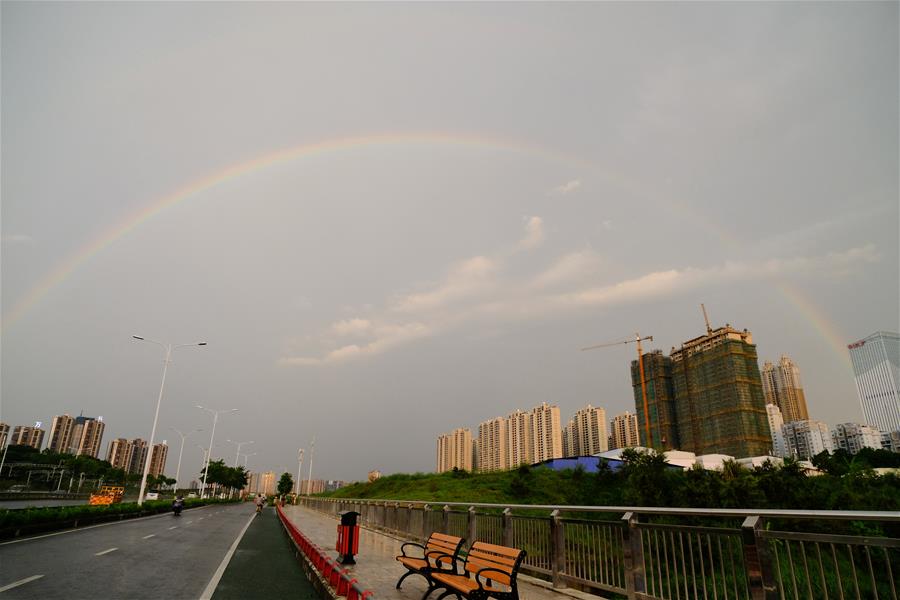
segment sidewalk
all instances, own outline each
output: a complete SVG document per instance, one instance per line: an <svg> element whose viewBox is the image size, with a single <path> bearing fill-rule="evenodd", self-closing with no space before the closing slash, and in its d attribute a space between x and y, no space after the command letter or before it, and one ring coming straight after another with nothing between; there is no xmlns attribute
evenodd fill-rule
<svg viewBox="0 0 900 600"><path fill-rule="evenodd" d="M381 533L361 528L359 553L356 557L357 564L347 566L363 588L372 590L376 600L420 600L427 588L424 578L412 575L404 581L401 590L395 589L396 581L407 571L394 559L400 552L403 541ZM308 538L321 547L334 559L339 555L334 550L338 520L301 506L285 505L283 512ZM554 590L546 583L519 574L518 579L520 600L568 600L573 597L582 600L601 600L600 597L571 589Z"/></svg>
<svg viewBox="0 0 900 600"><path fill-rule="evenodd" d="M299 598L305 600L321 600L305 576L295 557L292 542L286 535L274 509L269 507L254 519L241 540L212 596L212 600L244 600L248 598Z"/></svg>

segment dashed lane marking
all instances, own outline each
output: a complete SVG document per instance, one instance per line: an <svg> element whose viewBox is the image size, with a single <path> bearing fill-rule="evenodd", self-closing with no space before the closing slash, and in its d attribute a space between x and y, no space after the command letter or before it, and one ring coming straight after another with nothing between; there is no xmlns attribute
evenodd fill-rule
<svg viewBox="0 0 900 600"><path fill-rule="evenodd" d="M193 521L187 521L186 525L189 525L193 523Z"/></svg>
<svg viewBox="0 0 900 600"><path fill-rule="evenodd" d="M177 526L172 526L167 529L172 530L177 529Z"/></svg>
<svg viewBox="0 0 900 600"><path fill-rule="evenodd" d="M1 593L14 588L44 577L43 573L25 578L2 587L0 587L0 593Z"/></svg>
<svg viewBox="0 0 900 600"><path fill-rule="evenodd" d="M117 550L119 548L115 547L114 547L97 553L96 552L95 556L101 556L112 552Z"/></svg>
<svg viewBox="0 0 900 600"><path fill-rule="evenodd" d="M143 539L148 539L154 537L155 537L156 534L150 534L146 536L143 536Z"/></svg>

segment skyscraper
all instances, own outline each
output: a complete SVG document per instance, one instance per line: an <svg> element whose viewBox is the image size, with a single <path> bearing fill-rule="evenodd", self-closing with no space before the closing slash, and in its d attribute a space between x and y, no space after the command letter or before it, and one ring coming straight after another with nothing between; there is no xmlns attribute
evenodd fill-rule
<svg viewBox="0 0 900 600"><path fill-rule="evenodd" d="M532 410L532 426L534 455L532 461L534 463L562 457L562 437L560 415L558 406L543 403Z"/></svg>
<svg viewBox="0 0 900 600"><path fill-rule="evenodd" d="M162 443L156 444L153 447L150 466L149 475L158 477L164 473L167 458L168 446L164 440Z"/></svg>
<svg viewBox="0 0 900 600"><path fill-rule="evenodd" d="M471 471L473 467L472 462L472 435L471 430L464 428L457 428L450 432L440 435L437 440L437 472L440 473L456 469Z"/></svg>
<svg viewBox="0 0 900 600"><path fill-rule="evenodd" d="M638 420L640 441L641 445L657 449L670 450L679 447L677 428L675 393L672 372L672 358L664 356L659 349L643 354L644 375L646 384L647 403L650 416L650 440L646 439L647 425L645 419L639 364L637 360L631 361L631 376L635 400L636 414Z"/></svg>
<svg viewBox="0 0 900 600"><path fill-rule="evenodd" d="M900 334L892 332L879 331L848 346L855 377L856 388L866 423L884 432L900 431Z"/></svg>
<svg viewBox="0 0 900 600"><path fill-rule="evenodd" d="M84 455L96 458L98 457L102 441L102 437L105 427L102 417L85 417L81 415L74 419L74 424L71 435L68 453L78 456Z"/></svg>
<svg viewBox="0 0 900 600"><path fill-rule="evenodd" d="M142 474L147 456L147 449L148 445L146 441L139 438L136 438L130 442L131 448L128 465L127 472L131 473Z"/></svg>
<svg viewBox="0 0 900 600"><path fill-rule="evenodd" d="M714 330L708 329L707 334L688 341L671 353L677 413L677 426L680 449L700 454L719 453L731 455L739 458L766 454L770 448L771 440L755 346L750 331L739 331L727 325Z"/></svg>
<svg viewBox="0 0 900 600"><path fill-rule="evenodd" d="M34 426L15 426L9 444L12 445L23 445L32 447L38 450L42 448L45 432L42 428L42 422L36 422Z"/></svg>
<svg viewBox="0 0 900 600"><path fill-rule="evenodd" d="M564 430L563 434L564 450L564 456L589 456L608 450L608 437L606 415L606 410L589 405L577 411Z"/></svg>
<svg viewBox="0 0 900 600"><path fill-rule="evenodd" d="M55 416L52 421L49 437L48 449L57 453L69 453L75 420L74 418L67 414L63 415Z"/></svg>
<svg viewBox="0 0 900 600"><path fill-rule="evenodd" d="M533 422L532 414L517 409L507 417L506 422L507 449L506 454L509 463L503 468L512 468L524 464L530 464L534 462L534 451Z"/></svg>
<svg viewBox="0 0 900 600"><path fill-rule="evenodd" d="M128 471L134 447L126 438L118 438L110 441L106 460L110 463L113 468L122 469Z"/></svg>
<svg viewBox="0 0 900 600"><path fill-rule="evenodd" d="M780 409L784 422L789 422L809 419L805 397L800 377L799 369L788 356L782 355L777 365L766 360L761 371L761 376L765 401L768 404L774 404Z"/></svg>
<svg viewBox="0 0 900 600"><path fill-rule="evenodd" d="M636 415L626 411L625 413L615 416L610 424L609 449L615 449L639 446L638 423Z"/></svg>
<svg viewBox="0 0 900 600"><path fill-rule="evenodd" d="M506 419L499 417L479 423L478 445L479 449L478 463L479 470L484 471L504 470L509 468L509 462L507 456L507 443Z"/></svg>

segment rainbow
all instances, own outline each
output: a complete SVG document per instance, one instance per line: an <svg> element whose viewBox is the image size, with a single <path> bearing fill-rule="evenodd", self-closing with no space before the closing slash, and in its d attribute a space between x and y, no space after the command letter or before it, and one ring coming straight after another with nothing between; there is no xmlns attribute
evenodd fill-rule
<svg viewBox="0 0 900 600"><path fill-rule="evenodd" d="M423 144L447 146L477 147L534 156L582 169L613 183L637 197L652 200L652 196L637 183L603 170L597 165L581 157L545 148L533 143L493 136L439 131L385 133L336 138L284 148L246 161L232 164L223 169L191 182L130 215L83 246L62 261L26 293L0 321L0 332L17 322L52 290L73 274L79 267L129 233L169 208L248 174L278 165L301 159L368 147ZM781 280L775 284L784 296L812 325L845 364L849 361L845 348L845 338L825 317L819 308L798 289ZM657 205L674 212L691 215L693 220L701 222L721 240L730 246L739 246L739 240L724 228L711 222L705 216L697 214L687 205L671 198Z"/></svg>

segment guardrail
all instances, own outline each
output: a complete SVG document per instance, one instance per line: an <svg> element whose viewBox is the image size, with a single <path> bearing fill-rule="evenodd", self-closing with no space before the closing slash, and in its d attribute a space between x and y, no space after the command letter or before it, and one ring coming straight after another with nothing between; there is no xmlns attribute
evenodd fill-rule
<svg viewBox="0 0 900 600"><path fill-rule="evenodd" d="M348 509L358 511L362 525L421 540L436 531L464 537L471 543L476 540L525 549L528 553L522 571L548 579L556 588L569 586L620 594L636 600L733 599L898 599L896 579L900 573L900 539L890 536L900 530L900 512L704 509L405 502L301 497L301 504L333 516Z"/></svg>
<svg viewBox="0 0 900 600"><path fill-rule="evenodd" d="M352 573L346 568L342 569L338 562L327 555L324 550L306 537L284 514L280 506L275 505L280 520L297 548L305 557L308 562L331 588L330 592L335 597L345 597L349 600L366 600L374 597L374 593L370 590L363 589L356 579L351 577Z"/></svg>

